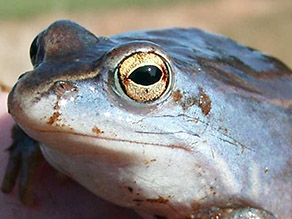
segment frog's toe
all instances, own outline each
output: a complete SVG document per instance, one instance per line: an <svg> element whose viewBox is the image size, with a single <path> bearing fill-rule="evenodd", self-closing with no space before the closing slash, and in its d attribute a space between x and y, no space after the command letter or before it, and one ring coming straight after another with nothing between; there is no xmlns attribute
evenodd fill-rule
<svg viewBox="0 0 292 219"><path fill-rule="evenodd" d="M21 158L20 154L17 153L16 154L14 149L15 145L12 145L9 149L9 158L4 177L1 188L2 192L6 193L10 193L12 190L15 184L17 177L19 173L20 162Z"/></svg>
<svg viewBox="0 0 292 219"><path fill-rule="evenodd" d="M36 170L42 157L38 142L32 139L28 136L16 125L12 128L12 133L13 143L9 149L9 159L4 178L2 184L2 188L1 188L4 193L10 193L14 186L18 175L20 175L19 180L19 197L22 203L26 205L30 205L34 204L34 193L33 195L35 176Z"/></svg>

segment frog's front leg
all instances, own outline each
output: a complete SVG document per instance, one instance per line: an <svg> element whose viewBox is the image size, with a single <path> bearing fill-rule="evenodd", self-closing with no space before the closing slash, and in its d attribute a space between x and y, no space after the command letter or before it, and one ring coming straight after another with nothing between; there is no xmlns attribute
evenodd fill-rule
<svg viewBox="0 0 292 219"><path fill-rule="evenodd" d="M35 178L35 174L41 160L43 159L38 142L28 136L18 125L14 125L12 129L12 136L13 142L8 149L9 153L9 160L6 169L4 178L2 184L1 190L5 193L10 193L15 185L17 178L19 174L19 197L22 203L26 205L30 205L34 204L34 194L33 194Z"/></svg>

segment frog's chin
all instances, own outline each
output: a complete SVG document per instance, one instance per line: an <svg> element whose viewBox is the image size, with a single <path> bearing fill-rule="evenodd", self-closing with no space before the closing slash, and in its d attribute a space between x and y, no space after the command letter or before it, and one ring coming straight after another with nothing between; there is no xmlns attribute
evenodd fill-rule
<svg viewBox="0 0 292 219"><path fill-rule="evenodd" d="M63 173L72 178L89 190L102 198L121 206L130 207L140 209L140 202L144 204L141 208L149 209L149 212L158 210L162 212L172 211L175 213L171 206L176 202L188 203L192 200L202 198L206 194L200 191L198 193L196 188L202 188L201 182L196 182L196 173L193 168L194 157L184 150L176 149L169 149L166 147L143 145L136 143L130 143L110 141L102 139L92 138L71 134L63 133L63 136L58 133L50 132L37 133L42 139L42 151L47 161L54 167ZM183 184L190 189L190 193L180 189L178 185ZM179 209L190 211L191 206L187 205ZM62 143L56 138L62 138ZM181 196L176 199L176 195ZM60 143L64 144L58 147ZM184 170L183 167L189 167Z"/></svg>

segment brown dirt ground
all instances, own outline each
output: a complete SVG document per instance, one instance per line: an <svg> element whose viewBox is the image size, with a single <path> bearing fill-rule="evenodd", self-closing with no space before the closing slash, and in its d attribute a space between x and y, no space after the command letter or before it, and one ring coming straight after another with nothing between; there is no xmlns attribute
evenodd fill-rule
<svg viewBox="0 0 292 219"><path fill-rule="evenodd" d="M198 27L210 31L226 35L238 41L263 51L279 58L291 67L292 63L292 5L291 0L279 0L275 1L271 0L220 0L214 1L211 0L207 1L200 1L196 3L188 3L172 5L162 5L158 7L136 7L124 9L84 11L71 13L59 11L49 14L40 15L29 19L19 20L0 21L0 68L1 66L0 80L6 84L11 85L15 82L19 74L32 68L30 62L28 55L29 46L31 42L38 33L52 22L58 19L71 19L79 23L97 35L109 35L131 30L142 29L163 28L176 26L181 27Z"/></svg>

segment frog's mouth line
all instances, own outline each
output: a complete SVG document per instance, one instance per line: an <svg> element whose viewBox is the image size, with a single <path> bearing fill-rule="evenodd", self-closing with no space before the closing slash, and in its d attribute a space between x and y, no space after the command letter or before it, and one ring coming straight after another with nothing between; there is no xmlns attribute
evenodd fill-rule
<svg viewBox="0 0 292 219"><path fill-rule="evenodd" d="M32 128L31 130L32 130L35 132L44 133L57 134L64 134L69 135L86 137L96 139L107 140L105 141L123 142L132 144L147 145L151 146L164 147L174 149L178 149L183 150L189 153L191 153L191 149L185 146L179 145L172 145L156 143L151 143L147 142L130 140L126 139L121 139L106 137L99 136L87 134L78 133L70 131L58 131L50 130L36 129Z"/></svg>

